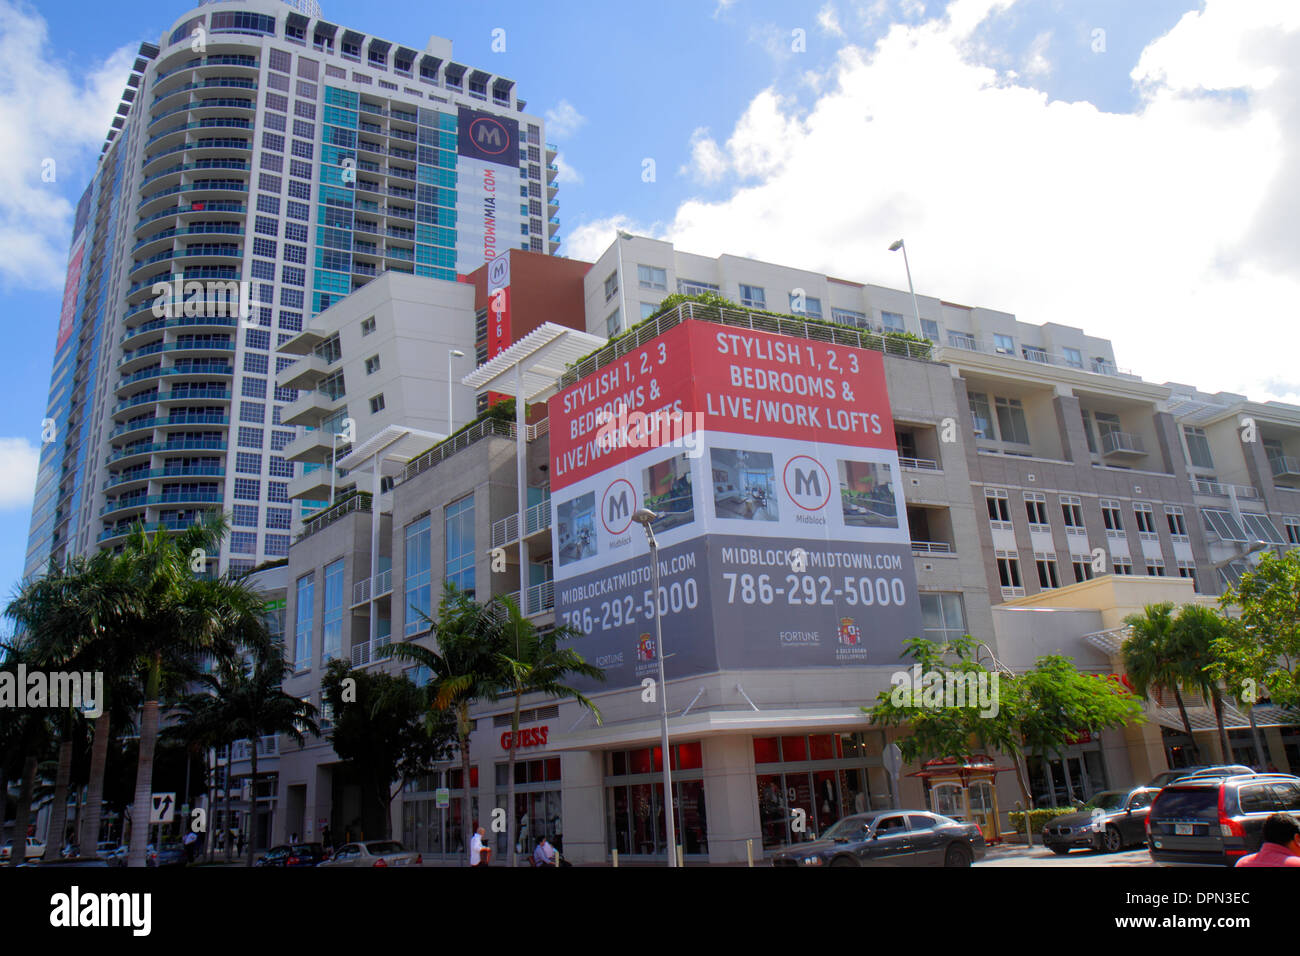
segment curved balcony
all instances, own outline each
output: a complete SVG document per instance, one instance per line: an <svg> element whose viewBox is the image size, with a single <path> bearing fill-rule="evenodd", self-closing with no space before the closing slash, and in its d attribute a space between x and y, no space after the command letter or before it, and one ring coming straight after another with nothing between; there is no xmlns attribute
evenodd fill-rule
<svg viewBox="0 0 1300 956"><path fill-rule="evenodd" d="M142 162L142 171L146 172L158 162L168 157L175 157L179 154L187 154L193 151L205 151L201 155L217 158L238 158L252 151L252 143L251 139L236 136L232 137L209 136L180 143L147 155ZM181 156L182 160L188 156Z"/></svg>
<svg viewBox="0 0 1300 956"><path fill-rule="evenodd" d="M161 392L156 389L134 396L118 403L112 410L111 415L116 416L130 409L146 404L165 404L170 402L213 401L229 401L232 396L231 390L221 387L215 388L179 386L171 391Z"/></svg>
<svg viewBox="0 0 1300 956"><path fill-rule="evenodd" d="M206 114L206 110L220 110L223 115L232 110L240 110L254 113L257 107L254 100L236 97L215 97L208 99L198 99L190 100L170 110L150 117L145 129L152 130L159 123L178 114L199 114L193 117L197 119Z"/></svg>
<svg viewBox="0 0 1300 956"><path fill-rule="evenodd" d="M116 387L118 392L137 382L161 378L190 377L209 377L214 376L233 377L233 366L214 363L196 363L180 367L158 367L145 369L121 379Z"/></svg>
<svg viewBox="0 0 1300 956"><path fill-rule="evenodd" d="M161 105L166 101L184 92L195 91L201 92L236 90L256 91L258 87L256 80L247 77L217 76L198 81L194 81L180 85L169 85L165 91L157 94L149 106L151 110Z"/></svg>
<svg viewBox="0 0 1300 956"><path fill-rule="evenodd" d="M243 236L245 232L243 227L233 222L213 222L209 223L193 223L184 227L171 227L138 240L132 250L133 253L145 251L146 247L179 237L202 235L207 236Z"/></svg>
<svg viewBox="0 0 1300 956"><path fill-rule="evenodd" d="M242 202L220 201L211 202L203 201L197 209L192 202L186 201L162 210L146 218L139 219L133 228L134 232L138 235L142 232L144 227L163 219L173 219L178 216L218 215L227 214L243 217L247 212L247 205ZM194 222L191 218L182 222Z"/></svg>
<svg viewBox="0 0 1300 956"><path fill-rule="evenodd" d="M225 469L222 465L208 467L179 467L145 470L114 476L105 481L102 486L103 490L120 487L161 478L190 477L225 477Z"/></svg>
<svg viewBox="0 0 1300 956"><path fill-rule="evenodd" d="M136 510L151 506L165 504L220 504L223 500L223 494L219 492L191 492L167 493L156 495L138 495L107 504L100 510L99 515L104 516L109 514L126 510Z"/></svg>
<svg viewBox="0 0 1300 956"><path fill-rule="evenodd" d="M111 540L124 538L132 532L137 526L137 522L125 522L103 531L97 538L97 543L103 543ZM160 521L143 525L144 530L149 534L160 530L171 531L183 531L198 522L190 521Z"/></svg>
<svg viewBox="0 0 1300 956"><path fill-rule="evenodd" d="M245 130L251 134L254 127L253 121L240 118L205 117L191 123L181 123L155 133L144 145L145 149L156 144L162 147L174 146L191 130Z"/></svg>
<svg viewBox="0 0 1300 956"><path fill-rule="evenodd" d="M166 83L169 79L195 71L206 74L214 67L224 66L240 72L245 72L250 76L257 76L260 66L260 62L257 57L244 54L224 54L193 57L185 61L173 60L173 56L165 56L159 61L160 65L176 62L175 66L156 75L151 90L157 94L164 88L169 88L175 85Z"/></svg>
<svg viewBox="0 0 1300 956"><path fill-rule="evenodd" d="M215 264L233 261L239 262L243 259L243 247L234 243L196 243L179 249L169 249L155 254L147 259L136 261L129 270L128 278L133 278L142 270L161 262L167 262L179 259L186 260L186 265L196 265Z"/></svg>
<svg viewBox="0 0 1300 956"><path fill-rule="evenodd" d="M123 345L142 335L162 329L184 328L199 331L207 328L216 329L231 329L239 324L237 319L232 317L201 316L189 317L182 317L172 318L157 318L127 331L118 342Z"/></svg>
<svg viewBox="0 0 1300 956"><path fill-rule="evenodd" d="M129 303L141 302L140 293L146 293L146 297L157 297L164 294L154 292L154 287L159 283L166 283L173 286L178 278L182 284L182 294L184 283L196 281L214 280L223 284L221 289L208 290L223 295L233 295L237 303L239 291L237 285L242 275L232 267L194 267L178 273L170 270L161 271L136 282L125 292ZM226 283L234 283L236 287L230 288ZM164 318L169 317L164 314L154 316ZM168 299L172 302L176 303L176 299Z"/></svg>
<svg viewBox="0 0 1300 956"><path fill-rule="evenodd" d="M189 163L177 163L155 172L140 182L139 187L142 191L147 186L179 184L179 178L182 173L195 170L224 170L251 171L251 163L241 158L221 158L214 157L199 159Z"/></svg>
<svg viewBox="0 0 1300 956"><path fill-rule="evenodd" d="M192 211L194 202L201 201L202 197L210 195L218 200L229 199L230 194L249 193L248 181L231 178L210 178L168 187L143 197L136 206L136 212L142 216L149 210L154 210L157 203L179 194L188 196Z"/></svg>
<svg viewBox="0 0 1300 956"><path fill-rule="evenodd" d="M111 464L135 458L145 458L158 453L175 453L196 450L226 451L228 442L218 439L189 439L163 443L150 443L123 450L108 456L106 463Z"/></svg>
<svg viewBox="0 0 1300 956"><path fill-rule="evenodd" d="M195 339L175 342L162 342L145 346L124 354L117 367L118 371L126 375L133 369L138 369L153 356L163 353L185 353L189 355L207 357L220 357L229 355L235 351L235 343L228 337L196 338Z"/></svg>
<svg viewBox="0 0 1300 956"><path fill-rule="evenodd" d="M192 414L163 418L154 417L125 424L110 432L108 438L112 440L131 432L137 431L188 426L199 424L222 425L230 425L230 419L228 415L205 413L203 414Z"/></svg>

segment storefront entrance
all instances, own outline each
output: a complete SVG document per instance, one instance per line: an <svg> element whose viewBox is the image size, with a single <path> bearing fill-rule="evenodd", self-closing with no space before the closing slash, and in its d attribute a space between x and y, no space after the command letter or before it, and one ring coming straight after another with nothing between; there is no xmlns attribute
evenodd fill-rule
<svg viewBox="0 0 1300 956"><path fill-rule="evenodd" d="M623 856L638 857L664 856L667 846L663 780L662 749L655 747L613 752L606 755L607 764L606 789L608 821L608 847ZM702 747L698 741L670 746L673 755L674 821L676 836L685 856L705 856L708 852L707 810L702 770Z"/></svg>
<svg viewBox="0 0 1300 956"><path fill-rule="evenodd" d="M889 780L882 763L884 732L863 732L753 738L758 808L764 850L814 839L842 816L894 806Z"/></svg>

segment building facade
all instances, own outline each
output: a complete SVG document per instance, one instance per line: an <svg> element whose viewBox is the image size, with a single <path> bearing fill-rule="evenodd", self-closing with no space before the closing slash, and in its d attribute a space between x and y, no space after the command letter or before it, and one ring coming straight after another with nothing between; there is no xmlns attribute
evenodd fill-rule
<svg viewBox="0 0 1300 956"><path fill-rule="evenodd" d="M859 346L884 352L883 368L895 433L924 636L939 640L969 633L1019 670L1046 653L1067 653L1085 671L1118 675L1123 616L1151 601L1210 602L1248 561L1248 549L1298 545L1288 461L1300 435L1300 409L1148 383L1117 368L1110 344L1068 327L1024 324L1010 315L919 297L915 313L908 294L730 257L692 258L652 240L621 239L586 273L584 321L591 334L624 328L612 315L655 305L669 292L711 290L747 305L726 321L770 329L768 311L800 314L780 325L783 334L818 342L828 334L815 315L855 328ZM418 609L432 614L444 580L472 590L478 600L511 593L541 626L556 619L550 427L534 414L526 435L526 513L520 518L514 431L485 421L466 440L406 454L389 490L323 511L289 552L288 629L297 639L292 693L318 697L321 668L333 656L377 667L376 642L428 639ZM905 774L893 790L884 757L894 734L872 726L859 708L890 687L899 666L774 669L735 667L669 681L678 834L687 858L730 863L796 839L790 810L803 809L813 833L852 809L928 802L922 780ZM474 821L487 824L494 808L527 825L522 849L545 832L576 860L652 857L665 851L657 711L634 689L595 689L601 723L571 703L526 699L520 739L511 739L509 701L477 705L469 782L455 764L410 785L394 805L393 830L426 853L456 858ZM1035 759L1028 768L1039 806L1139 781L1181 759L1187 743L1174 715L1157 705L1141 727L1080 738L1062 758ZM305 831L327 819L335 836L375 829L335 781L336 758L324 741L280 757L284 833ZM569 370L555 388L606 367L680 320L715 321L682 307ZM1300 766L1295 731L1283 716L1264 728L1268 758L1280 767ZM1003 820L1020 796L1010 773L996 787ZM507 760L517 744L516 805L507 809ZM1249 734L1238 714L1232 756L1248 757ZM1202 753L1217 753L1212 722L1196 724ZM342 619L343 634L322 647L321 629ZM367 550L378 513L378 564ZM509 555L506 571L493 571L493 549ZM451 790L446 809L434 799L439 785ZM888 331L912 332L916 340L889 338Z"/></svg>
<svg viewBox="0 0 1300 956"><path fill-rule="evenodd" d="M328 21L314 3L211 0L180 16L156 43L142 44L93 180L77 208L25 573L39 573L51 560L120 544L133 523L175 529L214 506L234 515L235 532L212 564L214 570L243 569L287 555L292 528L326 502L289 498L289 486L306 467L284 453L305 426L288 424L281 413L299 400L298 389L274 381L285 362L274 351L331 306L387 272L454 282L512 247L549 255L558 247L554 149L545 143L543 118L527 113L512 79L458 62L448 39L407 46ZM473 314L458 328L434 333L472 345Z"/></svg>

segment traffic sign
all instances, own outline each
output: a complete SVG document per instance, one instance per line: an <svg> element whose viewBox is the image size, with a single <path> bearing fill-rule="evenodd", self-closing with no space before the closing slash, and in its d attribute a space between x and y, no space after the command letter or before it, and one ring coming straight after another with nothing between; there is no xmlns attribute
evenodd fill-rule
<svg viewBox="0 0 1300 956"><path fill-rule="evenodd" d="M176 793L153 793L152 797L149 823L167 823L172 822L176 809Z"/></svg>
<svg viewBox="0 0 1300 956"><path fill-rule="evenodd" d="M883 751L882 760L885 768L892 779L897 780L901 771L903 764L900 746L896 743L892 743Z"/></svg>
<svg viewBox="0 0 1300 956"><path fill-rule="evenodd" d="M448 809L450 801L450 790L447 788L437 788L435 791L435 805L437 809Z"/></svg>

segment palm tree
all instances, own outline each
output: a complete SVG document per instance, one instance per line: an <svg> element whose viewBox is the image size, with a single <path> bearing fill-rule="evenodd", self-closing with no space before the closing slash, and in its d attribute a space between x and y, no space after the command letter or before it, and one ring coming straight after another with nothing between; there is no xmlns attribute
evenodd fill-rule
<svg viewBox="0 0 1300 956"><path fill-rule="evenodd" d="M517 604L508 595L493 599L502 612L499 625L503 648L497 654L498 666L505 678L506 688L513 697L512 734L508 770L508 850L510 867L516 865L517 822L515 800L515 769L522 697L530 693L541 693L553 698L571 699L594 714L598 725L601 721L600 711L590 699L566 683L571 676L604 679L604 671L584 660L574 648L561 646L561 642L582 636L582 632L567 625L538 630L529 618L522 615Z"/></svg>
<svg viewBox="0 0 1300 956"><path fill-rule="evenodd" d="M201 654L227 659L244 639L263 631L264 601L244 585L230 579L202 579L191 568L191 561L215 554L228 526L223 516L214 512L177 534L160 529L150 534L140 525L128 537L123 555L131 588L130 653L143 676L144 702L141 710L138 764L133 803L137 825L132 828L128 866L144 866L148 839L147 810L151 800L154 758L160 724L160 701L165 662L172 654L195 659Z"/></svg>
<svg viewBox="0 0 1300 956"><path fill-rule="evenodd" d="M1122 647L1123 665L1137 695L1147 700L1154 700L1156 687L1170 690L1174 695L1185 731L1191 743L1194 763L1199 761L1199 754L1181 691L1187 680L1187 673L1178 659L1178 652L1171 635L1173 604L1168 602L1146 605L1142 614L1129 615L1123 622L1131 628L1131 635Z"/></svg>
<svg viewBox="0 0 1300 956"><path fill-rule="evenodd" d="M1224 723L1224 698L1218 682L1212 675L1211 670L1219 659L1213 650L1213 642L1225 635L1228 625L1225 619L1212 608L1194 604L1189 604L1182 607L1172 626L1171 637L1179 651L1179 659L1187 673L1186 682L1188 686L1193 686L1212 701L1224 763L1232 763L1233 755Z"/></svg>
<svg viewBox="0 0 1300 956"><path fill-rule="evenodd" d="M429 626L437 649L413 643L387 644L380 652L381 656L408 660L427 668L431 674L428 689L432 707L439 711L454 711L465 798L461 817L467 827L474 823L470 818L470 706L474 701L493 696L507 686L500 671L501 631L491 612L449 582L440 601L437 620L417 608L416 612Z"/></svg>
<svg viewBox="0 0 1300 956"><path fill-rule="evenodd" d="M259 780L257 745L262 736L284 734L296 741L300 748L305 744L306 732L318 737L320 732L315 719L317 711L313 705L282 691L282 682L293 670L285 659L281 645L276 645L266 653L255 655L252 669L242 662L227 673L223 682L209 677L204 681L218 693L218 711L224 715L228 726L236 739L245 739L249 742L251 788L250 835L247 845L247 866L253 866L257 826L257 792Z"/></svg>
<svg viewBox="0 0 1300 956"><path fill-rule="evenodd" d="M37 667L112 675L113 670L104 666L126 612L125 594L112 555L102 552L90 558L74 557L61 568L53 565L45 575L25 582L7 605L3 614L16 622L29 658ZM72 766L74 735L79 731L82 716L68 707L59 717L59 753L45 860L57 860L64 841L68 784ZM91 754L101 758L91 773L91 798L102 796L103 758L107 743L109 714L106 700L95 701L101 712L96 721L96 744L102 738L104 746ZM94 799L90 810L95 822L90 838L97 841L99 809Z"/></svg>
<svg viewBox="0 0 1300 956"><path fill-rule="evenodd" d="M16 768L20 784L13 829L13 847L10 858L10 866L16 866L25 862L25 843L38 776L39 766L47 754L51 740L49 712L46 708L22 708L0 707L0 738L8 745L0 757L9 768ZM10 645L0 666L0 670L15 671L18 665L25 662L22 649Z"/></svg>

